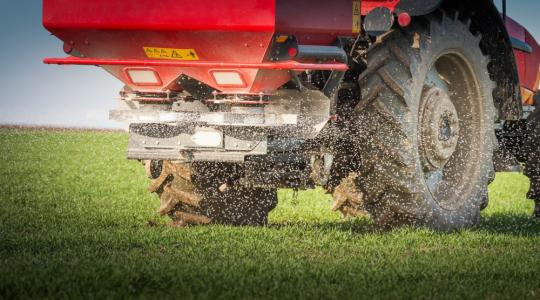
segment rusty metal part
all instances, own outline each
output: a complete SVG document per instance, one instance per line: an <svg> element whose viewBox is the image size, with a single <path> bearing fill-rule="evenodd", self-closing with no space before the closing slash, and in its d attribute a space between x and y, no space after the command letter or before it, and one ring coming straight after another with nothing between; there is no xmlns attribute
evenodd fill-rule
<svg viewBox="0 0 540 300"><path fill-rule="evenodd" d="M151 184L149 190L158 194L161 202L157 213L163 216L168 215L172 220L172 226L179 227L190 225L220 224L237 225L266 225L269 211L277 205L277 197L275 189L247 188L238 184L238 180L234 179L239 169L234 164L216 163L196 163L192 164L169 161L163 161L160 175L155 178Z"/></svg>
<svg viewBox="0 0 540 300"><path fill-rule="evenodd" d="M427 87L424 92L423 99L423 105L420 112L420 123L421 147L424 167L428 170L436 170L442 168L450 158L456 149L459 137L459 121L457 112L448 94L443 90L437 87Z"/></svg>
<svg viewBox="0 0 540 300"><path fill-rule="evenodd" d="M175 222L181 222L185 224L196 225L201 225L210 224L213 220L205 216L188 213L179 211L175 211L173 215L176 219Z"/></svg>
<svg viewBox="0 0 540 300"><path fill-rule="evenodd" d="M340 184L335 188L333 195L334 200L333 204L332 211L340 211L345 218L352 217L363 216L368 215L364 207L363 198L363 194L359 190L356 185L357 173L350 173L349 176L342 180Z"/></svg>

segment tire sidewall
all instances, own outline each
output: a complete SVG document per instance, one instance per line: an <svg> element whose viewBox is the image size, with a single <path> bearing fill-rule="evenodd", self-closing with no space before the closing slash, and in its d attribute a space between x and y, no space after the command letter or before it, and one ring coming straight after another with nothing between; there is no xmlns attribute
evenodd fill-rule
<svg viewBox="0 0 540 300"><path fill-rule="evenodd" d="M470 191L462 200L462 205L456 209L450 210L443 207L436 201L427 187L425 180L421 176L424 198L431 210L430 216L425 219L429 226L441 230L450 230L462 227L468 227L473 225L478 221L481 203L487 192L488 176L492 171L492 159L494 127L493 87L487 68L487 60L479 48L479 38L474 36L469 30L467 25L459 21L443 17L442 22L431 20L430 32L417 32L413 34L420 38L420 47L417 55L412 55L411 65L412 81L406 98L411 99L409 104L410 110L410 134L415 150L419 149L418 121L424 82L430 69L440 57L446 54L457 54L467 62L470 69L475 75L481 101L480 106L482 113L476 116L481 127L477 132L479 141L480 149L475 149L480 152L481 161L473 174L469 174L470 186ZM423 174L419 151L416 151L416 164L417 174Z"/></svg>

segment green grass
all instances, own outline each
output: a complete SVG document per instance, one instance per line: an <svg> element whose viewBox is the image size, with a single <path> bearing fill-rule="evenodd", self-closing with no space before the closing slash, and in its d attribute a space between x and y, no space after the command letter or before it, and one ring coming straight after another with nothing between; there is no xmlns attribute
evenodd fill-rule
<svg viewBox="0 0 540 300"><path fill-rule="evenodd" d="M166 220L155 215L159 199L145 191L148 182L139 163L124 159L127 137L121 133L57 132L0 130L0 298L125 298L273 298L387 298L488 298L540 298L540 222L531 219L532 202L525 199L528 182L524 176L517 174L499 174L490 188L491 201L478 228L447 234L408 228L385 233L374 230L369 219L344 220L330 211L331 199L319 190L301 192L296 202L291 191L280 191L280 204L271 216L271 224L264 228L214 226L176 229L165 226ZM156 221L159 226L148 226Z"/></svg>

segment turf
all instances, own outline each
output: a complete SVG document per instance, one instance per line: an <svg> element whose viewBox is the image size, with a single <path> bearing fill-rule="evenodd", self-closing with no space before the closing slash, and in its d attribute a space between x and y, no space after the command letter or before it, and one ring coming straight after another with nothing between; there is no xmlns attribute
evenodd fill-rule
<svg viewBox="0 0 540 300"><path fill-rule="evenodd" d="M482 225L476 228L448 234L409 228L388 232L377 232L368 218L342 221L339 215L330 211L331 199L319 190L300 192L297 198L288 190L279 191L279 207L271 214L271 224L264 228L214 226L177 229L164 226L166 220L155 215L159 199L145 191L148 181L140 164L123 158L128 136L122 133L92 132L63 132L0 130L0 298L199 298L280 298L387 298L474 298L491 299L540 298L540 222L531 219L532 203L524 198L529 181L520 174L499 174L490 188L490 205L483 213Z"/></svg>

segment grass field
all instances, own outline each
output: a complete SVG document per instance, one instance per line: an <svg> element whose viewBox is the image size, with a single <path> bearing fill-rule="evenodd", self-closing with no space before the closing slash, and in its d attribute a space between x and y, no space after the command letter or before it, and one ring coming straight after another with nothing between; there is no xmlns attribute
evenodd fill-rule
<svg viewBox="0 0 540 300"><path fill-rule="evenodd" d="M124 133L90 132L63 132L0 130L0 299L21 298L209 298L309 298L386 298L456 298L507 299L540 298L540 222L531 219L532 202L525 199L528 180L519 174L499 174L490 188L491 201L478 228L447 234L418 229L403 229L385 233L375 231L368 219L344 220L330 210L331 198L318 190L301 192L296 202L291 191L280 191L278 208L271 214L271 224L264 228L237 228L217 226L176 229L165 226L166 220L155 215L159 199L146 192L147 180L139 163L123 158L128 138Z"/></svg>

